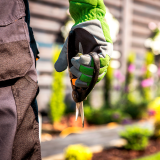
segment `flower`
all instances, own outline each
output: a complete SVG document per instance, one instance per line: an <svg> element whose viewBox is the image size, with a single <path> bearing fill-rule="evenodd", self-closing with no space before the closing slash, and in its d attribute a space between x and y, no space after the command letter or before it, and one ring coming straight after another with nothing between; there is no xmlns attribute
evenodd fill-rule
<svg viewBox="0 0 160 160"><path fill-rule="evenodd" d="M154 116L156 113L156 111L151 109L148 111L148 115L150 116Z"/></svg>
<svg viewBox="0 0 160 160"><path fill-rule="evenodd" d="M159 67L157 72L159 77L160 77L160 67Z"/></svg>
<svg viewBox="0 0 160 160"><path fill-rule="evenodd" d="M144 65L141 69L142 74L143 74L147 71L147 67L145 66Z"/></svg>
<svg viewBox="0 0 160 160"><path fill-rule="evenodd" d="M131 119L127 118L124 118L121 123L125 125L127 124L131 124Z"/></svg>
<svg viewBox="0 0 160 160"><path fill-rule="evenodd" d="M125 78L121 73L119 70L116 70L114 73L115 78L117 78L120 82L124 82Z"/></svg>
<svg viewBox="0 0 160 160"><path fill-rule="evenodd" d="M148 25L149 29L151 30L155 30L157 26L154 22L150 22Z"/></svg>
<svg viewBox="0 0 160 160"><path fill-rule="evenodd" d="M154 82L152 78L150 78L143 80L141 83L141 85L143 88L152 86Z"/></svg>
<svg viewBox="0 0 160 160"><path fill-rule="evenodd" d="M115 87L114 85L114 89L118 91L122 88L118 85L116 85Z"/></svg>
<svg viewBox="0 0 160 160"><path fill-rule="evenodd" d="M111 116L115 119L119 119L120 118L120 114L119 113L115 113Z"/></svg>
<svg viewBox="0 0 160 160"><path fill-rule="evenodd" d="M128 71L129 73L133 73L135 70L135 66L132 64L131 63L128 67Z"/></svg>

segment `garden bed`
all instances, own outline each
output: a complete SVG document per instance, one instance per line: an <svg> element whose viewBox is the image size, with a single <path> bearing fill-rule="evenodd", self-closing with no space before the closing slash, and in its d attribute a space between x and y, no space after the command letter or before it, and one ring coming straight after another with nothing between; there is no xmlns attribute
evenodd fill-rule
<svg viewBox="0 0 160 160"><path fill-rule="evenodd" d="M149 142L149 144L145 150L141 151L125 150L127 149L121 148L114 148L103 150L103 151L99 153L95 153L92 160L132 160L138 158L147 156L160 151L160 139L151 139Z"/></svg>

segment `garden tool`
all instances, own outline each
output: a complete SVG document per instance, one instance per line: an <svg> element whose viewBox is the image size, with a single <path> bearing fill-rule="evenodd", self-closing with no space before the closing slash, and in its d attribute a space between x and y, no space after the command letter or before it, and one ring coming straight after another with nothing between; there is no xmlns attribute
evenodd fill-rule
<svg viewBox="0 0 160 160"><path fill-rule="evenodd" d="M96 52L92 52L88 53L93 59L94 63L94 67L93 76L90 84L87 88L85 87L79 87L75 86L75 83L77 79L77 77L72 74L70 70L73 65L71 62L71 60L72 58L77 56L79 51L79 50L76 49L75 44L75 39L79 30L82 30L83 32L83 34L88 34L87 31L84 30L80 28L78 28L78 30L76 29L72 31L70 31L68 39L68 55L67 53L68 66L70 78L72 89L72 95L73 99L76 103L76 121L80 112L82 121L82 125L84 128L84 117L83 102L87 97L88 95L94 87L97 82L99 74L100 66L100 62L98 54ZM83 52L80 54L84 54Z"/></svg>

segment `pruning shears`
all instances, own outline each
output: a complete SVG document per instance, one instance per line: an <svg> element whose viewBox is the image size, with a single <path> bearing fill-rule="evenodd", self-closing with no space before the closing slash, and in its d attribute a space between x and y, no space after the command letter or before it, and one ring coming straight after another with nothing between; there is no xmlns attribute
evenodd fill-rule
<svg viewBox="0 0 160 160"><path fill-rule="evenodd" d="M70 72L70 68L74 65L72 65L71 60L73 57L76 57L79 51L75 48L76 28L75 30L71 31L70 30L68 41L68 53L67 57L68 63L69 74L72 88L72 95L73 99L76 103L76 121L80 112L82 121L82 125L84 128L84 117L83 102L87 97L88 95L94 87L98 79L100 66L100 63L98 54L95 52L93 52L87 53L93 58L94 62L94 72L91 83L90 84L88 88L78 87L75 86L75 81L78 79Z"/></svg>

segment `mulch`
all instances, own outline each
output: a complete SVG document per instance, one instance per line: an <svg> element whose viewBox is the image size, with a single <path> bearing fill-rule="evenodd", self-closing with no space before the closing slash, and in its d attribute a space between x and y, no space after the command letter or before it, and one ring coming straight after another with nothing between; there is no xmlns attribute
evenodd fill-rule
<svg viewBox="0 0 160 160"><path fill-rule="evenodd" d="M93 154L93 156L92 160L133 160L133 159L142 157L147 156L153 154L157 152L160 152L160 139L151 139L149 142L149 144L145 150L141 151L125 150L127 149L121 148L114 148L103 150L102 152Z"/></svg>

